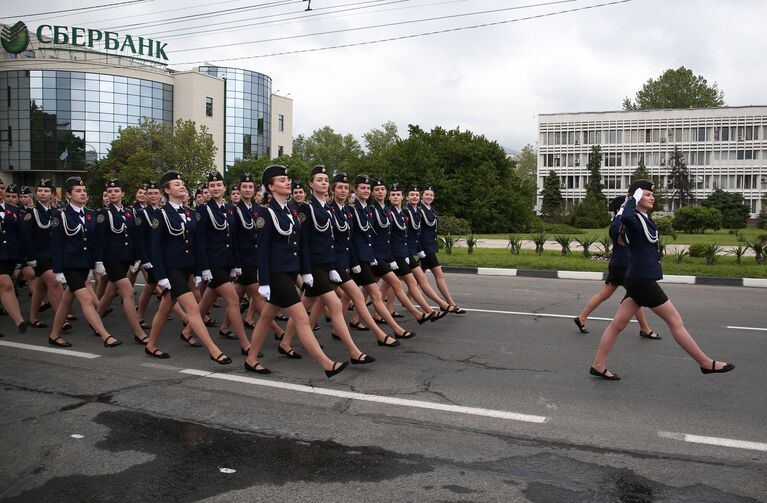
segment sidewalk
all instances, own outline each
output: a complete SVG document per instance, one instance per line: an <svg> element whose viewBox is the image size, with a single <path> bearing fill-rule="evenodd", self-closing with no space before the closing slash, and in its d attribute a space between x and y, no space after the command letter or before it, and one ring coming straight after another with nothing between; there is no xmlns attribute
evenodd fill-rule
<svg viewBox="0 0 767 503"><path fill-rule="evenodd" d="M500 249L508 248L508 241L501 239L478 239L477 248ZM690 245L670 243L666 245L666 253L677 253L681 251L687 251ZM561 246L555 241L551 240L547 240L544 246L544 250L552 250L561 251ZM574 240L570 246L571 253L582 253L582 247ZM535 244L530 240L522 240L522 249L535 249ZM719 255L730 255L735 246L722 246L722 253ZM592 253L601 250L601 246L597 241L589 248ZM466 247L466 243L464 239L460 239L455 246ZM754 252L750 248L746 251L745 256L754 256Z"/></svg>

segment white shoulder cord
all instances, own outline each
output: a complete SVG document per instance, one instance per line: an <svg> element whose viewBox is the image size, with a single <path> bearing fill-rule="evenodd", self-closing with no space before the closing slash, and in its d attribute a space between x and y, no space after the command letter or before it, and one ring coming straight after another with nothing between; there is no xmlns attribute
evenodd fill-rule
<svg viewBox="0 0 767 503"><path fill-rule="evenodd" d="M659 239L659 234L656 229L656 231L654 235L651 234L646 222L642 216L638 215L639 220L642 225L645 236L648 241L653 244L658 243Z"/></svg>
<svg viewBox="0 0 767 503"><path fill-rule="evenodd" d="M335 213L336 212L331 212L331 217L335 223L335 225L336 229L340 232L348 232L350 227L348 222L344 221L342 227L341 223ZM337 211L339 211L343 212L343 208Z"/></svg>
<svg viewBox="0 0 767 503"><path fill-rule="evenodd" d="M83 227L82 223L78 223L78 224L75 228L71 229L68 227L67 222L66 216L64 211L61 211L61 217L62 223L65 233L68 237L72 237L76 235L82 231Z"/></svg>
<svg viewBox="0 0 767 503"><path fill-rule="evenodd" d="M288 228L287 231L282 229L279 224L277 216L273 209L269 207L267 207L272 219L274 226L278 232L280 234L284 236L291 236L293 228L293 224L291 223Z"/></svg>
<svg viewBox="0 0 767 503"><path fill-rule="evenodd" d="M112 232L116 234L122 234L126 229L126 224L123 222L121 225L120 229L115 229L114 224L113 216L110 210L108 209L106 210L108 215L110 228L111 232Z"/></svg>
<svg viewBox="0 0 767 503"><path fill-rule="evenodd" d="M387 217L387 220L385 224L381 221L380 217L380 213L377 208L374 211L376 218L376 220L380 228L384 229L388 227L389 227L390 223ZM380 208L380 205L378 205L381 210L385 211L385 209L384 208Z"/></svg>
<svg viewBox="0 0 767 503"><path fill-rule="evenodd" d="M354 209L354 211L358 225L359 229L364 232L369 230L370 228L370 224L363 224L360 218L358 209L355 204Z"/></svg>
<svg viewBox="0 0 767 503"><path fill-rule="evenodd" d="M185 218L182 217L182 223L180 227L176 229L172 227L167 214L163 208L160 208L170 235L175 236L180 236L184 233L185 229Z"/></svg>
<svg viewBox="0 0 767 503"><path fill-rule="evenodd" d="M319 225L314 211L313 205L310 203L308 206L310 210L313 223L315 228L318 232L323 233L329 229L331 223L329 218L323 227ZM331 232L332 235L332 229Z"/></svg>
<svg viewBox="0 0 767 503"><path fill-rule="evenodd" d="M39 218L39 214L36 208L33 208L33 214L36 221L37 226L42 229L48 229L50 226L50 219L48 223L49 224L42 224Z"/></svg>
<svg viewBox="0 0 767 503"><path fill-rule="evenodd" d="M436 214L434 220L430 222L427 217L424 209L422 207L420 210L423 218L423 222L428 226L431 227L435 227L437 223L437 221Z"/></svg>
<svg viewBox="0 0 767 503"><path fill-rule="evenodd" d="M254 227L255 223L251 220L250 224L246 222L239 206L235 208L237 212L241 223L243 227L247 230L252 230Z"/></svg>
<svg viewBox="0 0 767 503"><path fill-rule="evenodd" d="M420 219L418 219L418 223L416 224L417 211L419 210L415 209L412 209L408 206L408 212L410 213L411 217L410 222L411 220L411 225L414 230L419 230L421 226Z"/></svg>
<svg viewBox="0 0 767 503"><path fill-rule="evenodd" d="M398 210L394 209L392 216L392 219L395 225L399 230L404 231L407 229L407 225L403 218L403 224L401 226L395 214L394 216L394 213Z"/></svg>
<svg viewBox="0 0 767 503"><path fill-rule="evenodd" d="M228 227L228 219L224 216L223 224L219 224L216 217L213 214L210 206L206 204L206 208L210 218L211 223L214 229L220 231L225 231Z"/></svg>

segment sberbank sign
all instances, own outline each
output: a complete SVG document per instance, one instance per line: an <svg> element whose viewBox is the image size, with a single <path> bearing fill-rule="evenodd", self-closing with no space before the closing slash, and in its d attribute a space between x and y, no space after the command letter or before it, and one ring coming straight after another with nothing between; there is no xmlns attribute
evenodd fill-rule
<svg viewBox="0 0 767 503"><path fill-rule="evenodd" d="M79 27L42 24L38 26L35 35L41 49L45 49L46 45L53 49L75 51L79 48L94 50L118 51L120 56L132 57L137 59L169 61L165 50L168 44L153 39L114 32ZM27 28L20 20L11 27L2 31L2 45L9 52L18 54L26 50L28 44L14 43L6 38L26 36Z"/></svg>

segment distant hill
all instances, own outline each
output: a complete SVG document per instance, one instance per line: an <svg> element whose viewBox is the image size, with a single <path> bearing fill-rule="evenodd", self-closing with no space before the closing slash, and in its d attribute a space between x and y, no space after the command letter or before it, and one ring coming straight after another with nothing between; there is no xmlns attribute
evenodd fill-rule
<svg viewBox="0 0 767 503"><path fill-rule="evenodd" d="M507 155L508 156L514 156L519 154L520 152L520 150L510 148L506 147L502 147Z"/></svg>

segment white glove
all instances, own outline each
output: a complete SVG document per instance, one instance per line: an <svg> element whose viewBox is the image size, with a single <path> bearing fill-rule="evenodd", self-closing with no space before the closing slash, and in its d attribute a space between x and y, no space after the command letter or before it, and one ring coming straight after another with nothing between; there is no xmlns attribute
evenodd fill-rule
<svg viewBox="0 0 767 503"><path fill-rule="evenodd" d="M339 274L336 270L331 270L329 273L329 278L331 282L336 283L340 283L343 281L342 280Z"/></svg>
<svg viewBox="0 0 767 503"><path fill-rule="evenodd" d="M213 279L211 271L208 269L202 271L201 278L203 281L208 282L212 280Z"/></svg>
<svg viewBox="0 0 767 503"><path fill-rule="evenodd" d="M625 208L623 206L617 211L616 216L621 216L623 213Z"/></svg>
<svg viewBox="0 0 767 503"><path fill-rule="evenodd" d="M56 273L55 276L56 281L62 284L62 285L66 285L67 283L65 276L63 273Z"/></svg>
<svg viewBox="0 0 767 503"><path fill-rule="evenodd" d="M638 204L641 199L643 196L644 191L640 188L637 188L632 196Z"/></svg>
<svg viewBox="0 0 767 503"><path fill-rule="evenodd" d="M132 265L131 270L131 272L136 273L139 269L141 264L139 259Z"/></svg>
<svg viewBox="0 0 767 503"><path fill-rule="evenodd" d="M351 269L353 273L357 274L361 273L361 266L357 265L357 266L352 267L352 269Z"/></svg>
<svg viewBox="0 0 767 503"><path fill-rule="evenodd" d="M377 266L378 264L377 260L373 259L370 263L371 266Z"/></svg>
<svg viewBox="0 0 767 503"><path fill-rule="evenodd" d="M424 257L425 259L426 255L424 251L419 251L417 254L418 257L423 259Z"/></svg>
<svg viewBox="0 0 767 503"><path fill-rule="evenodd" d="M313 286L313 278L312 274L303 274L302 277L303 282L306 286L311 287Z"/></svg>
<svg viewBox="0 0 767 503"><path fill-rule="evenodd" d="M104 275L106 274L105 268L103 264L103 262L96 262L94 270L97 274Z"/></svg>
<svg viewBox="0 0 767 503"><path fill-rule="evenodd" d="M194 276L193 281L196 288L199 287L200 283L202 282L202 278L199 276Z"/></svg>
<svg viewBox="0 0 767 503"><path fill-rule="evenodd" d="M25 263L29 266L34 267L32 268L36 267L37 263L36 259L31 261L28 261Z"/></svg>
<svg viewBox="0 0 767 503"><path fill-rule="evenodd" d="M148 270L153 268L153 266L151 262L147 262L143 264L142 263L142 267L144 267L144 269Z"/></svg>
<svg viewBox="0 0 767 503"><path fill-rule="evenodd" d="M158 281L158 285L161 289L166 290L170 290L171 286L170 281L166 278L165 278Z"/></svg>
<svg viewBox="0 0 767 503"><path fill-rule="evenodd" d="M229 276L232 277L237 277L242 275L242 271L241 268L232 268L230 271Z"/></svg>
<svg viewBox="0 0 767 503"><path fill-rule="evenodd" d="M270 300L270 298L271 290L269 285L260 285L258 289L258 293L268 301Z"/></svg>
<svg viewBox="0 0 767 503"><path fill-rule="evenodd" d="M397 261L394 261L389 263L389 267L394 271L394 270L398 270L399 267L398 266L396 262Z"/></svg>
<svg viewBox="0 0 767 503"><path fill-rule="evenodd" d="M410 264L410 260L409 257L405 257L405 262L408 264Z"/></svg>

